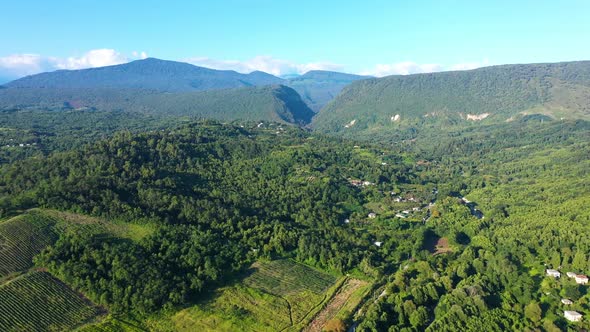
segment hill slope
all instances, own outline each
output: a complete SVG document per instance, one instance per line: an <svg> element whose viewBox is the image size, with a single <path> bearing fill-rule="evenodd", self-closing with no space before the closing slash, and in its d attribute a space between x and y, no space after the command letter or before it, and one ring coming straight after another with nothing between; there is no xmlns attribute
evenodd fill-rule
<svg viewBox="0 0 590 332"><path fill-rule="evenodd" d="M461 71L386 77L359 81L350 85L315 118L315 127L320 130L330 132L373 130L380 128L394 128L398 124L441 120L454 122L469 121L509 121L526 114L543 114L552 118L590 118L590 61L560 63L494 66L467 71Z"/></svg>
<svg viewBox="0 0 590 332"><path fill-rule="evenodd" d="M149 58L118 65L78 70L62 70L34 75L25 77L6 84L10 88L115 88L138 89L150 89L162 91L196 91L276 84L282 83L283 79L261 72L254 72L250 74L241 74L234 71L223 71L196 66L186 63Z"/></svg>
<svg viewBox="0 0 590 332"><path fill-rule="evenodd" d="M314 113L310 110L293 89L280 85L275 86L247 87L232 89L205 91L175 92L158 92L142 90L103 88L84 89L72 88L22 88L14 89L10 88L0 90L0 110L24 109L28 108L43 109L84 109L88 108L106 111L113 111L120 110L155 115L187 116L199 118L210 118L224 121L241 120L264 120L303 124L309 123Z"/></svg>

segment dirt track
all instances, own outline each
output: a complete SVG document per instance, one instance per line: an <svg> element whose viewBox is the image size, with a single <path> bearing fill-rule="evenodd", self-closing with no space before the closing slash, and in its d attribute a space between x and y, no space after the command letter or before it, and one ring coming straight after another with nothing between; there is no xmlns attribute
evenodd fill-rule
<svg viewBox="0 0 590 332"><path fill-rule="evenodd" d="M351 295L360 287L366 284L365 282L357 279L348 279L341 287L328 303L325 308L320 311L303 331L308 332L321 332L323 327L325 326L328 321L332 319L345 304Z"/></svg>

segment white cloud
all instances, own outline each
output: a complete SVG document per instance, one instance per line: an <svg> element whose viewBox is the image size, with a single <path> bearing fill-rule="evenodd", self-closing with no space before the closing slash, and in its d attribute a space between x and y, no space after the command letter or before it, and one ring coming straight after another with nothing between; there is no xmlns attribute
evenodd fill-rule
<svg viewBox="0 0 590 332"><path fill-rule="evenodd" d="M112 49L93 49L79 56L73 56L65 58L43 56L36 54L16 54L0 57L0 77L15 78L47 71L51 71L59 69L80 69L120 64L139 59L144 59L148 57L147 53L143 51L133 51L129 56ZM278 76L290 74L303 74L311 70L345 71L345 66L329 62L319 62L299 63L270 56L257 56L244 61L234 60L221 60L204 57L194 57L181 60L195 65L222 70L233 70L243 73L249 73L253 71L262 71ZM409 61L386 64L377 64L371 69L362 71L358 74L380 77L390 75L403 75L444 71L449 70L468 70L488 65L489 61L485 59L480 62L468 62L445 66L436 63L424 64Z"/></svg>
<svg viewBox="0 0 590 332"><path fill-rule="evenodd" d="M131 57L122 54L112 49L95 49L87 52L80 56L75 56L64 58L43 56L36 54L16 54L0 57L0 76L15 78L47 71L51 71L61 69L80 69L113 65L124 63L137 59L142 59L147 57L146 52L133 52Z"/></svg>
<svg viewBox="0 0 590 332"><path fill-rule="evenodd" d="M444 66L440 64L420 64L410 61L387 64L378 64L372 69L363 71L359 74L366 75L370 75L380 77L391 75L405 75L421 73L427 73L453 70L467 70L474 69L488 65L489 65L489 61L485 59L481 62L474 62L460 63L448 66Z"/></svg>
<svg viewBox="0 0 590 332"><path fill-rule="evenodd" d="M129 61L129 58L112 49L95 49L97 50L92 50L79 57L69 57L65 59L56 59L56 68L63 69L78 69L100 67L125 63Z"/></svg>
<svg viewBox="0 0 590 332"><path fill-rule="evenodd" d="M28 75L40 72L44 70L47 65L47 61L43 59L40 55L34 54L15 54L4 57L0 57L0 73L4 76L19 76Z"/></svg>
<svg viewBox="0 0 590 332"><path fill-rule="evenodd" d="M182 60L192 64L205 67L222 70L233 70L242 73L249 73L253 71L263 71L278 76L289 74L302 74L312 70L335 70L333 71L343 70L343 66L337 64L326 62L297 63L287 60L279 59L269 56L258 56L244 61L232 60L219 60L206 57L197 57L189 58Z"/></svg>

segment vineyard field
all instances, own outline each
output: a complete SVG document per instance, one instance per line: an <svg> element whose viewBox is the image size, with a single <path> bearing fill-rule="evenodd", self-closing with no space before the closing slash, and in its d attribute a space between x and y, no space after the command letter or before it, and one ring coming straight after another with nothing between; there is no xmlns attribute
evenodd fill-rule
<svg viewBox="0 0 590 332"><path fill-rule="evenodd" d="M311 319L328 299L337 281L336 277L287 259L268 262L258 262L252 265L249 275L236 285L226 287L218 291L214 297L205 303L185 309L171 317L172 329L178 331L292 331L299 330L301 326Z"/></svg>
<svg viewBox="0 0 590 332"><path fill-rule="evenodd" d="M0 223L0 279L14 273L26 270L33 266L33 257L39 253L46 247L51 244L57 239L58 235L52 228L55 223L54 219L37 212L28 212L28 213L18 216Z"/></svg>
<svg viewBox="0 0 590 332"><path fill-rule="evenodd" d="M0 286L0 331L12 332L21 331L66 331L84 323L100 314L101 310L64 284L45 272L32 271Z"/></svg>

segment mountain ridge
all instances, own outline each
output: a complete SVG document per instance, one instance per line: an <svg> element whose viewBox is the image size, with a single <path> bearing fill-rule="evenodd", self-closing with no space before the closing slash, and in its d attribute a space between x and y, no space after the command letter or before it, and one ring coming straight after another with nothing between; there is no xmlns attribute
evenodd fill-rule
<svg viewBox="0 0 590 332"><path fill-rule="evenodd" d="M403 124L410 126L427 121L443 120L452 122L471 121L497 122L512 121L519 117L534 114L546 115L554 119L569 118L590 119L590 61L577 61L571 62L493 66L464 71L454 71L408 75L394 75L381 78L372 78L354 82L343 89L339 96L330 102L314 120L314 128L329 132L385 130L392 130Z"/></svg>
<svg viewBox="0 0 590 332"><path fill-rule="evenodd" d="M9 82L2 86L8 89L54 88L63 89L77 88L92 89L102 89L106 88L125 89L154 90L164 92L206 91L255 86L275 85L280 84L291 87L297 91L310 108L317 112L330 100L337 95L344 86L355 80L365 78L358 75L325 71L310 71L302 75L288 79L278 77L262 71L255 71L245 74L230 70L220 70L197 66L189 63L151 58L147 58L123 64L102 67L74 70L60 70L31 75Z"/></svg>

